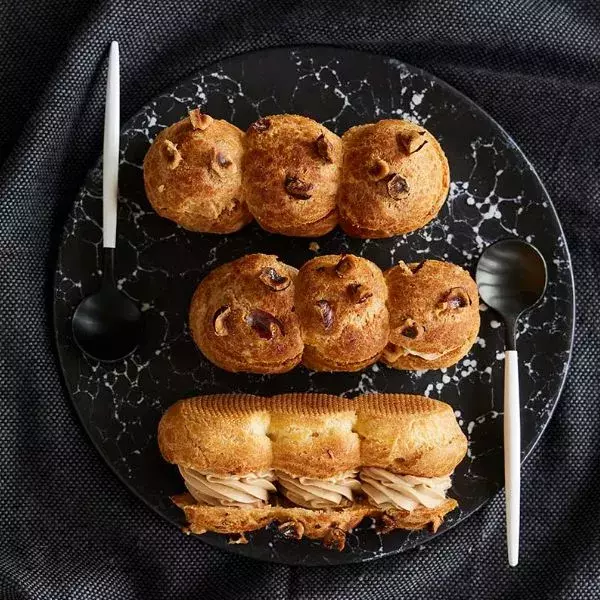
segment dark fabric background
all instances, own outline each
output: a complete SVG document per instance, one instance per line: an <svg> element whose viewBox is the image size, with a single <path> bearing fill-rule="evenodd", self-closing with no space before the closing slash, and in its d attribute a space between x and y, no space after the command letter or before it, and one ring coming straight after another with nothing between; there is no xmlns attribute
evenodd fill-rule
<svg viewBox="0 0 600 600"><path fill-rule="evenodd" d="M3 598L183 599L188 598L382 598L600 598L600 438L598 289L600 282L599 202L600 134L600 7L598 3L481 1L393 2L336 1L284 2L217 0L202 3L177 0L87 3L82 0L4 1L0 3L0 464L0 592ZM566 388L546 434L524 468L521 565L515 570L506 567L502 495L458 528L416 551L366 564L326 570L269 565L233 556L186 538L135 499L111 474L84 436L63 391L51 340L50 317L51 280L58 230L86 172L101 151L105 62L108 41L120 39L122 63L122 116L125 120L150 98L214 60L244 51L283 44L330 43L388 54L431 71L474 99L511 133L535 165L557 207L572 251L578 296L576 347Z"/></svg>

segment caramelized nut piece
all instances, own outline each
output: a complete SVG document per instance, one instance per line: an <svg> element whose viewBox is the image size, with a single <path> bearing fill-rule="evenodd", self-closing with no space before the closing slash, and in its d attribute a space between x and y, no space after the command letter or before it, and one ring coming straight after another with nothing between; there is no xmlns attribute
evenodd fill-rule
<svg viewBox="0 0 600 600"><path fill-rule="evenodd" d="M395 522L389 515L383 514L380 519L377 525L377 532L383 534L388 533L396 528Z"/></svg>
<svg viewBox="0 0 600 600"><path fill-rule="evenodd" d="M389 362L395 362L398 358L406 353L404 349L391 342L388 342L383 351L383 355L385 359Z"/></svg>
<svg viewBox="0 0 600 600"><path fill-rule="evenodd" d="M352 268L353 264L353 259L351 255L343 255L342 257L335 267L335 272L337 276L341 278L348 274Z"/></svg>
<svg viewBox="0 0 600 600"><path fill-rule="evenodd" d="M284 185L286 192L291 196L298 199L306 200L310 199L312 195L311 191L314 186L310 183L306 182L295 176L288 175L285 180Z"/></svg>
<svg viewBox="0 0 600 600"><path fill-rule="evenodd" d="M237 172L237 167L225 152L216 148L213 151L213 155L211 163L211 168L218 176L222 178L228 175Z"/></svg>
<svg viewBox="0 0 600 600"><path fill-rule="evenodd" d="M366 289L366 287L361 284L357 283L353 283L348 286L347 290L349 294L351 301L357 304L361 304L365 302L374 295Z"/></svg>
<svg viewBox="0 0 600 600"><path fill-rule="evenodd" d="M329 549L335 549L341 551L344 549L346 540L346 533L342 529L335 527L331 528L324 537L323 542L324 546Z"/></svg>
<svg viewBox="0 0 600 600"><path fill-rule="evenodd" d="M446 295L443 303L442 304L442 309L453 309L464 308L470 305L471 301L469 296L465 289L461 287L455 287L450 290Z"/></svg>
<svg viewBox="0 0 600 600"><path fill-rule="evenodd" d="M191 124L193 129L203 131L207 129L213 122L213 118L209 115L201 113L197 107L196 109L189 111L189 116Z"/></svg>
<svg viewBox="0 0 600 600"><path fill-rule="evenodd" d="M406 319L400 330L400 334L405 337L411 339L417 340L422 338L425 332L425 328L421 325L417 323L412 319Z"/></svg>
<svg viewBox="0 0 600 600"><path fill-rule="evenodd" d="M279 274L273 267L266 267L261 270L259 277L260 281L269 288L274 291L282 291L286 289L290 286L291 282L290 278Z"/></svg>
<svg viewBox="0 0 600 600"><path fill-rule="evenodd" d="M248 132L262 133L270 128L271 124L270 119L266 117L262 117L250 125Z"/></svg>
<svg viewBox="0 0 600 600"><path fill-rule="evenodd" d="M258 309L254 309L246 318L246 323L262 338L268 340L272 339L276 334L278 330L281 335L285 335L283 324L275 317L268 312Z"/></svg>
<svg viewBox="0 0 600 600"><path fill-rule="evenodd" d="M169 168L172 170L176 169L179 165L182 159L181 154L174 143L167 139L165 139L163 148L165 153L169 161Z"/></svg>
<svg viewBox="0 0 600 600"><path fill-rule="evenodd" d="M329 163L333 163L333 146L327 138L323 132L316 140L315 143L317 153L325 162Z"/></svg>
<svg viewBox="0 0 600 600"><path fill-rule="evenodd" d="M408 267L412 273L412 274L416 274L424 265L426 261L424 260L415 265L411 265Z"/></svg>
<svg viewBox="0 0 600 600"><path fill-rule="evenodd" d="M369 177L375 181L378 181L384 178L388 175L390 171L390 167L388 163L384 160L380 158L374 158L368 170Z"/></svg>
<svg viewBox="0 0 600 600"><path fill-rule="evenodd" d="M213 328L216 336L222 337L228 335L227 325L226 321L231 312L231 309L229 305L224 305L217 310L213 316Z"/></svg>
<svg viewBox="0 0 600 600"><path fill-rule="evenodd" d="M397 142L400 149L406 154L412 154L419 151L421 149L428 143L423 137L426 132L422 131L409 130L399 133L397 136Z"/></svg>
<svg viewBox="0 0 600 600"><path fill-rule="evenodd" d="M279 525L278 530L285 538L290 539L302 539L304 532L304 524L299 521L288 521Z"/></svg>
<svg viewBox="0 0 600 600"><path fill-rule="evenodd" d="M316 302L316 306L320 314L324 328L327 330L331 328L334 321L334 317L333 310L330 304L325 300L320 300Z"/></svg>
<svg viewBox="0 0 600 600"><path fill-rule="evenodd" d="M388 180L387 187L389 196L395 200L399 200L407 196L409 192L409 186L407 180L399 174L395 174Z"/></svg>

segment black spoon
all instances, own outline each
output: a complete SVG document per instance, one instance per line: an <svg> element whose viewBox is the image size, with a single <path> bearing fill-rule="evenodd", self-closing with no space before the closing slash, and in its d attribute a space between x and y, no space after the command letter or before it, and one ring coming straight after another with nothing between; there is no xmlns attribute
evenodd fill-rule
<svg viewBox="0 0 600 600"><path fill-rule="evenodd" d="M119 152L119 51L117 42L112 42L110 50L106 97L103 161L103 239L104 253L103 278L100 290L82 301L73 315L72 326L75 342L85 354L99 361L116 361L128 356L137 348L141 337L142 315L137 305L117 289L114 272L116 236Z"/></svg>
<svg viewBox="0 0 600 600"><path fill-rule="evenodd" d="M533 245L516 238L499 241L487 248L480 257L476 271L476 278L481 297L485 304L496 311L505 323L506 340L504 386L504 450L508 560L511 567L518 565L519 545L520 495L520 460L521 456L520 429L520 413L518 358L516 347L516 325L520 316L535 305L543 297L547 283L547 270L544 258Z"/></svg>

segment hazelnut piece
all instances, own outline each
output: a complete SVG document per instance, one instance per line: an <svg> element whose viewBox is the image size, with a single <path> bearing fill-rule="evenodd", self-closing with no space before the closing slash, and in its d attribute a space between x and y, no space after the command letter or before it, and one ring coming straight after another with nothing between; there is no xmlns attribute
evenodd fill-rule
<svg viewBox="0 0 600 600"><path fill-rule="evenodd" d="M406 320L400 329L400 334L405 337L411 339L417 340L422 338L425 332L425 328L421 325L417 323L412 319L406 319Z"/></svg>
<svg viewBox="0 0 600 600"><path fill-rule="evenodd" d="M334 269L337 276L341 278L348 274L352 268L353 264L353 260L352 256L348 255L343 255L342 257L336 265Z"/></svg>
<svg viewBox="0 0 600 600"><path fill-rule="evenodd" d="M387 187L389 196L395 200L399 200L407 196L409 192L409 186L407 180L399 174L395 174L387 181Z"/></svg>
<svg viewBox="0 0 600 600"><path fill-rule="evenodd" d="M288 175L284 182L284 186L287 193L292 197L303 200L307 200L311 198L313 185L310 183L306 182L295 176Z"/></svg>
<svg viewBox="0 0 600 600"><path fill-rule="evenodd" d="M333 163L333 146L327 138L323 132L316 140L315 143L317 154L327 163Z"/></svg>
<svg viewBox="0 0 600 600"><path fill-rule="evenodd" d="M420 150L428 143L426 139L423 138L426 132L424 131L409 130L401 132L397 136L397 142L400 149L406 154L412 154Z"/></svg>
<svg viewBox="0 0 600 600"><path fill-rule="evenodd" d="M176 169L179 165L182 159L182 156L177 147L174 143L167 139L164 142L163 149L166 156L169 162L169 168L172 170Z"/></svg>
<svg viewBox="0 0 600 600"><path fill-rule="evenodd" d="M383 351L383 355L386 360L391 363L395 362L398 358L406 353L404 349L391 342L388 342Z"/></svg>
<svg viewBox="0 0 600 600"><path fill-rule="evenodd" d="M334 321L334 317L333 310L330 304L325 300L318 300L316 303L317 310L319 311L323 325L326 330L330 329L332 326Z"/></svg>
<svg viewBox="0 0 600 600"><path fill-rule="evenodd" d="M188 112L189 118L193 129L203 131L207 129L211 125L213 121L212 117L206 114L201 113L199 109L197 108Z"/></svg>
<svg viewBox="0 0 600 600"><path fill-rule="evenodd" d="M445 297L444 301L442 304L442 308L447 309L453 309L464 308L470 305L471 301L469 296L465 289L461 287L456 287L449 290Z"/></svg>
<svg viewBox="0 0 600 600"><path fill-rule="evenodd" d="M259 274L259 278L262 283L270 289L274 291L282 291L286 289L290 286L291 282L290 278L279 274L273 267L264 267Z"/></svg>
<svg viewBox="0 0 600 600"><path fill-rule="evenodd" d="M384 160L380 158L374 158L368 170L369 177L375 181L378 181L385 178L390 172L390 167L388 163Z"/></svg>
<svg viewBox="0 0 600 600"><path fill-rule="evenodd" d="M247 324L258 334L260 338L268 340L272 339L279 330L280 335L285 335L283 324L276 317L265 311L259 309L255 309L245 319Z"/></svg>
<svg viewBox="0 0 600 600"><path fill-rule="evenodd" d="M262 117L250 125L248 132L261 133L269 129L271 125L271 120L266 117Z"/></svg>
<svg viewBox="0 0 600 600"><path fill-rule="evenodd" d="M374 295L373 293L368 291L366 287L359 283L351 283L347 288L348 293L352 302L356 304L361 304L365 302Z"/></svg>
<svg viewBox="0 0 600 600"><path fill-rule="evenodd" d="M324 537L323 542L324 546L329 549L335 549L341 551L344 549L346 540L346 533L341 529L337 527L333 527L328 531Z"/></svg>
<svg viewBox="0 0 600 600"><path fill-rule="evenodd" d="M226 324L227 319L231 312L231 309L229 305L224 305L215 312L213 316L213 327L215 335L221 337L228 335L227 322Z"/></svg>
<svg viewBox="0 0 600 600"><path fill-rule="evenodd" d="M278 530L285 538L290 539L301 539L303 536L305 528L303 523L299 521L289 521L279 525Z"/></svg>

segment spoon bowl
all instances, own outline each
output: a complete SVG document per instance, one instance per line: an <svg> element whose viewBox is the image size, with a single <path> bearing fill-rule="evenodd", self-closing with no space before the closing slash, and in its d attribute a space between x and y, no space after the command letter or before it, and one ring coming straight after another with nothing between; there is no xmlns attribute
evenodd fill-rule
<svg viewBox="0 0 600 600"><path fill-rule="evenodd" d="M485 304L496 311L504 319L506 326L506 343L509 350L515 350L515 328L519 316L532 307L543 297L547 283L547 270L545 260L537 248L525 241L515 238L498 241L487 248L479 259L476 271L476 279L481 297Z"/></svg>
<svg viewBox="0 0 600 600"><path fill-rule="evenodd" d="M85 298L78 306L73 316L72 327L74 339L81 350L93 359L106 362L116 361L124 358L132 353L138 346L140 341L142 328L142 315L137 305L117 289L111 278L105 276L101 289L96 293Z"/></svg>

